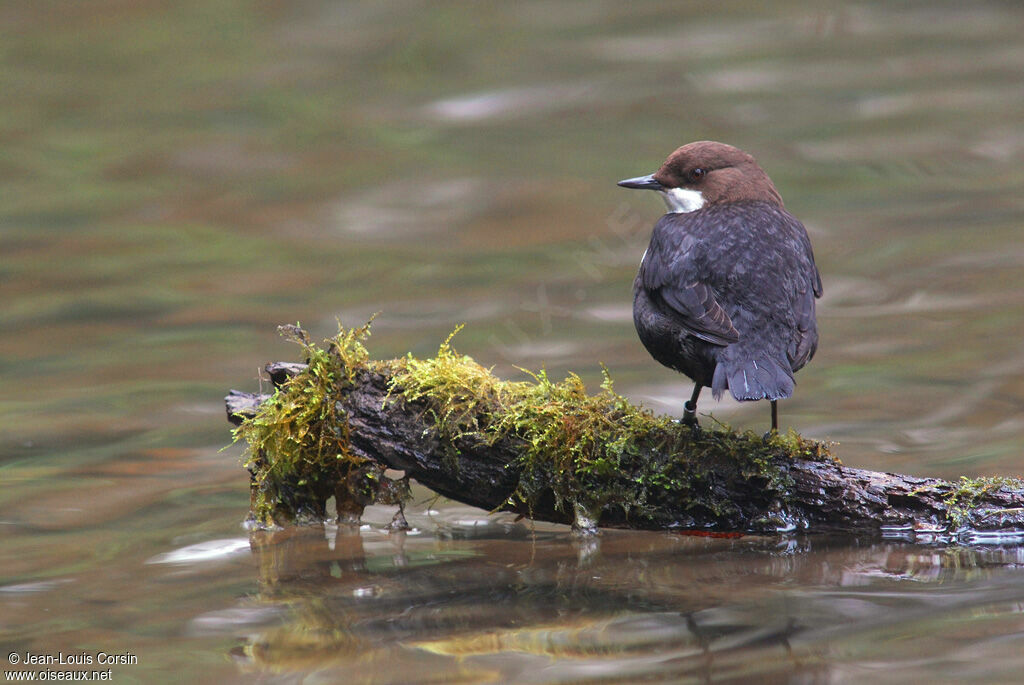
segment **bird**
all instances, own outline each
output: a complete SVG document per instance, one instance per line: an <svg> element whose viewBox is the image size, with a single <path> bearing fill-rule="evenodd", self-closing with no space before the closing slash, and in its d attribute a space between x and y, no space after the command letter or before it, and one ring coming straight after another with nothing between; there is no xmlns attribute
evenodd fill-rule
<svg viewBox="0 0 1024 685"><path fill-rule="evenodd" d="M655 223L634 282L633 320L641 342L656 361L689 377L695 384L690 400L684 403L682 422L699 431L695 408L702 389L708 386L717 400L727 389L737 401L769 400L771 405L771 433L778 433L778 400L792 396L795 373L811 360L817 350L818 338L815 305L824 290L805 226L785 209L780 193L752 156L734 146L714 141L696 141L675 149L655 173L617 182L624 188L654 190L662 196L669 211Z"/></svg>

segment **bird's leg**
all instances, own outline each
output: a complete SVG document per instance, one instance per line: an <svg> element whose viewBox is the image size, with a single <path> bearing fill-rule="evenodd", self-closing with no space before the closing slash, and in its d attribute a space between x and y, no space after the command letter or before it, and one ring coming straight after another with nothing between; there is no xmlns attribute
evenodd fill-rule
<svg viewBox="0 0 1024 685"><path fill-rule="evenodd" d="M682 423L696 429L698 425L696 415L696 408L698 398L703 386L696 382L693 393L689 401L684 404L684 410L682 419Z"/></svg>
<svg viewBox="0 0 1024 685"><path fill-rule="evenodd" d="M771 406L771 427L770 431L766 432L763 437L763 440L768 441L773 435L777 435L778 431L778 419L777 400L770 400Z"/></svg>

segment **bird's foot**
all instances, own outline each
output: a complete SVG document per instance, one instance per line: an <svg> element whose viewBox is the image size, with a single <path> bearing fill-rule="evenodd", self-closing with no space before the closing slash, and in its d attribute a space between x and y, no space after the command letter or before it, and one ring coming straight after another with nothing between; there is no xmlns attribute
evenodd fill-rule
<svg viewBox="0 0 1024 685"><path fill-rule="evenodd" d="M684 404L684 411L680 423L685 426L688 426L695 437L699 436L701 432L701 429L697 420L695 408L690 401Z"/></svg>
<svg viewBox="0 0 1024 685"><path fill-rule="evenodd" d="M693 393L690 399L684 403L681 423L691 429L692 437L696 439L700 436L701 431L697 421L696 410L698 397L703 386L699 384L695 384Z"/></svg>
<svg viewBox="0 0 1024 685"><path fill-rule="evenodd" d="M762 440L766 443L770 442L772 438L778 435L777 429L771 429L765 432L762 437Z"/></svg>
<svg viewBox="0 0 1024 685"><path fill-rule="evenodd" d="M693 416L689 416L683 415L683 418L679 420L679 425L688 427L695 438L700 435L700 424L697 423L697 418Z"/></svg>
<svg viewBox="0 0 1024 685"><path fill-rule="evenodd" d="M691 421L679 420L680 425L690 428L691 435L694 439L699 438L702 434L702 429L696 420Z"/></svg>

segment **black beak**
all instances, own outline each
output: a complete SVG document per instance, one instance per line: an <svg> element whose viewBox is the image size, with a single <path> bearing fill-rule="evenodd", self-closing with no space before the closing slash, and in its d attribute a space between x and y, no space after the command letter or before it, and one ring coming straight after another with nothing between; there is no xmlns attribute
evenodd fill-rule
<svg viewBox="0 0 1024 685"><path fill-rule="evenodd" d="M632 178L619 181L617 185L625 188L636 189L661 190L665 188L654 178L653 174L650 175Z"/></svg>

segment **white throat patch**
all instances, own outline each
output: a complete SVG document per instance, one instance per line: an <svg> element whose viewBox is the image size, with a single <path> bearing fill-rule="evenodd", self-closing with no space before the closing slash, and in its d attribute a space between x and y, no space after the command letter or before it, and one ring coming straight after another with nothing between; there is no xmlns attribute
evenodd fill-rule
<svg viewBox="0 0 1024 685"><path fill-rule="evenodd" d="M686 213L695 211L701 209L705 203L701 191L681 188L667 188L658 191L662 196L668 208L670 213Z"/></svg>

